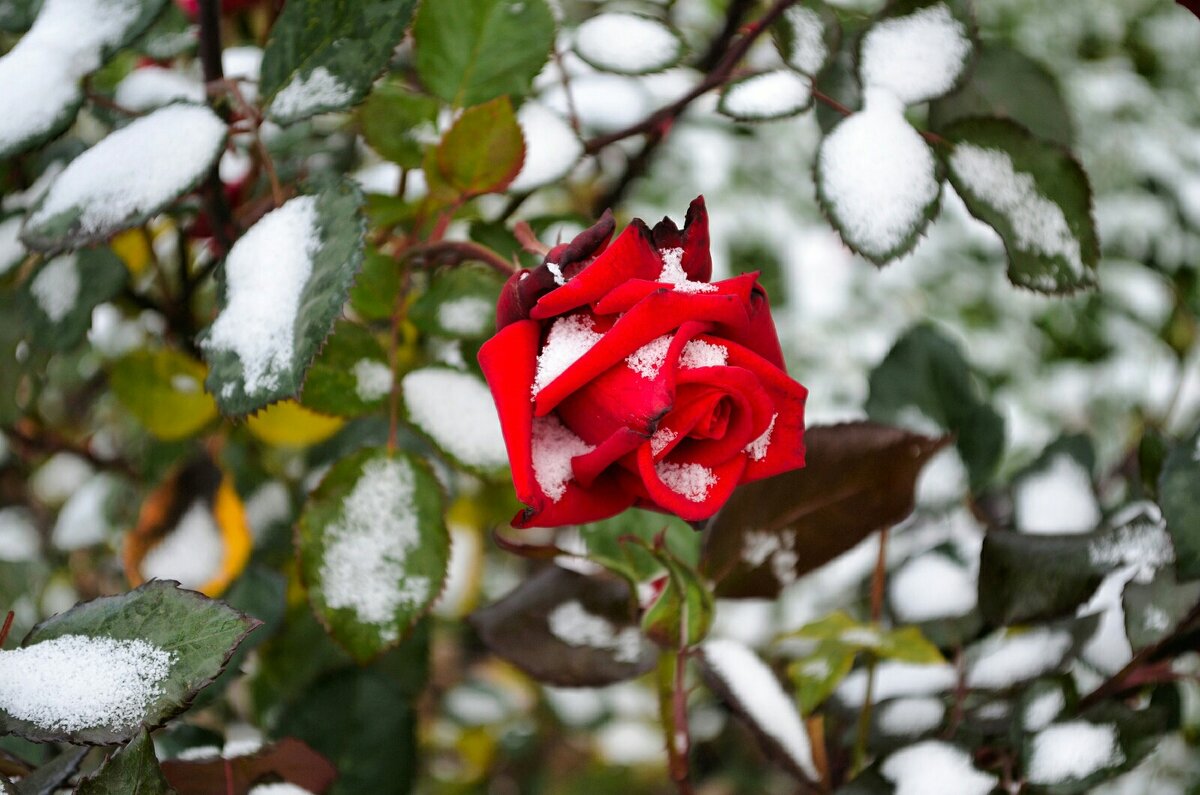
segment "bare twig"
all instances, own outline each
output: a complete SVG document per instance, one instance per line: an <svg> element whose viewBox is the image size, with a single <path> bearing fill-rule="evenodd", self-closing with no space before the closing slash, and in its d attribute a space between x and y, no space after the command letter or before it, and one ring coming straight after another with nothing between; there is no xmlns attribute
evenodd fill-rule
<svg viewBox="0 0 1200 795"><path fill-rule="evenodd" d="M414 264L429 267L441 265L454 265L469 261L478 261L506 276L512 275L517 269L492 249L470 241L439 241L416 245L405 250L401 256Z"/></svg>
<svg viewBox="0 0 1200 795"><path fill-rule="evenodd" d="M220 26L220 0L199 0L199 50L205 82L210 84L223 79L222 52ZM214 164L207 178L205 189L207 208L211 219L214 237L222 251L222 255L228 251L232 244L230 233L231 214L224 195L224 190L219 175L218 164ZM210 96L209 103L218 114L225 118L229 115Z"/></svg>

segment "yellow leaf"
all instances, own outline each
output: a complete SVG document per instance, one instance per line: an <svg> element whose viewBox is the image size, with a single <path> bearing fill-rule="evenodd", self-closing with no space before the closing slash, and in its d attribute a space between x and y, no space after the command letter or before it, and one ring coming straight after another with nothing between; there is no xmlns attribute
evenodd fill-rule
<svg viewBox="0 0 1200 795"><path fill-rule="evenodd" d="M118 234L111 240L110 247L125 264L131 274L136 277L143 273L153 259L153 252L151 248L149 236L143 228L133 228Z"/></svg>
<svg viewBox="0 0 1200 795"><path fill-rule="evenodd" d="M309 410L292 399L272 405L248 418L247 427L256 438L273 446L288 447L304 447L319 443L331 437L345 424L343 419L332 417Z"/></svg>
<svg viewBox="0 0 1200 795"><path fill-rule="evenodd" d="M217 415L217 404L203 388L207 367L180 351L164 349L156 351L136 351L113 363L109 374L110 386L120 402L155 436L165 441L183 439L199 431Z"/></svg>

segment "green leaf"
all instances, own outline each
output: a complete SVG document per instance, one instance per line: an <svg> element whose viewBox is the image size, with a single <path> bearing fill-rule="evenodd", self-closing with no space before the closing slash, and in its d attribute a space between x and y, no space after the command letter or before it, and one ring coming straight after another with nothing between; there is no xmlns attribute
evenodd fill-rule
<svg viewBox="0 0 1200 795"><path fill-rule="evenodd" d="M433 98L414 92L396 82L385 82L375 87L360 110L360 118L364 136L368 144L383 157L407 169L420 168L425 147L417 137L424 128L433 131L439 105Z"/></svg>
<svg viewBox="0 0 1200 795"><path fill-rule="evenodd" d="M806 467L740 487L705 529L701 571L717 582L717 595L726 598L773 598L787 585L845 552L874 532L902 521L914 508L914 485L923 465L948 442L869 422L810 428L805 432Z"/></svg>
<svg viewBox="0 0 1200 795"><path fill-rule="evenodd" d="M95 248L62 255L43 263L25 287L25 302L30 323L31 341L34 346L57 351L66 351L75 347L83 340L91 326L93 308L118 294L127 282L128 271L119 258L108 248Z"/></svg>
<svg viewBox="0 0 1200 795"><path fill-rule="evenodd" d="M260 86L260 96L270 118L281 124L291 124L322 112L342 110L360 102L370 90L372 82L385 68L404 36L415 5L415 0L291 0L283 8L271 31L263 56Z"/></svg>
<svg viewBox="0 0 1200 795"><path fill-rule="evenodd" d="M1008 120L979 118L961 120L944 129L944 136L954 144L945 157L949 179L973 216L993 227L1004 241L1009 263L1008 274L1012 284L1040 292L1058 294L1095 286L1099 247L1091 206L1091 188L1087 175L1072 155L1054 144L1036 138L1018 124Z"/></svg>
<svg viewBox="0 0 1200 795"><path fill-rule="evenodd" d="M494 401L486 383L478 375L440 366L415 369L402 376L401 385L405 421L461 468L488 479L502 479L507 475L508 457Z"/></svg>
<svg viewBox="0 0 1200 795"><path fill-rule="evenodd" d="M85 748L69 748L48 761L43 763L36 769L20 779L13 789L14 795L51 795L66 786L68 781L77 773L83 760L89 750Z"/></svg>
<svg viewBox="0 0 1200 795"><path fill-rule="evenodd" d="M442 489L423 461L404 454L389 456L385 450L367 449L337 462L312 494L299 520L297 542L301 571L314 610L334 638L359 661L367 662L401 641L437 599L444 585L449 557L449 537L442 518Z"/></svg>
<svg viewBox="0 0 1200 795"><path fill-rule="evenodd" d="M363 257L365 226L360 210L362 198L357 188L344 180L319 192L313 197L298 197L265 216L234 244L219 275L223 311L199 340L211 368L205 385L226 415L243 415L299 393L305 373L339 317ZM277 279L279 292L230 296L230 270L236 270L242 281L254 282L249 275L258 267L260 246L274 247L285 242L278 236L293 234L297 215L312 217L311 235L318 243L306 253L312 267L295 305L290 351L286 345L263 352L257 341L245 341L245 334L263 333L257 314L266 301L287 302L299 272L283 271L288 278ZM250 379L239 351L246 351L256 363ZM304 199L312 204L295 204ZM277 332L287 333L286 325Z"/></svg>
<svg viewBox="0 0 1200 795"><path fill-rule="evenodd" d="M636 599L627 580L609 575L587 576L550 565L521 584L501 600L472 614L468 619L487 648L540 682L569 687L597 687L634 678L654 668L657 656L655 648L643 639L636 622Z"/></svg>
<svg viewBox="0 0 1200 795"><path fill-rule="evenodd" d="M841 28L836 14L821 0L801 0L785 12L771 30L774 42L781 56L789 67L809 77L816 77L837 52L841 38Z"/></svg>
<svg viewBox="0 0 1200 795"><path fill-rule="evenodd" d="M24 340L26 328L25 317L27 310L27 298L25 292L19 287L0 288L0 422L7 424L17 421L23 413L20 397L21 384L27 372L36 365L34 361L21 361L16 354Z"/></svg>
<svg viewBox="0 0 1200 795"><path fill-rule="evenodd" d="M158 693L150 698L139 721L129 726L91 725L69 732L41 726L0 711L0 733L13 733L37 742L68 740L75 743L106 744L122 743L137 735L141 727L156 728L185 709L198 693L218 676L239 644L259 623L219 602L177 587L175 582L153 581L127 594L99 598L79 605L36 626L22 642L22 649L73 634L92 639L105 638L117 641L144 641L171 656L167 676L157 683Z"/></svg>
<svg viewBox="0 0 1200 795"><path fill-rule="evenodd" d="M661 533L669 550L689 567L698 566L700 535L687 523L677 517L640 509L630 509L606 520L580 525L579 532L589 559L625 577L634 583L645 582L664 571L664 565L643 544L632 542L629 537L636 537L649 544Z"/></svg>
<svg viewBox="0 0 1200 795"><path fill-rule="evenodd" d="M647 15L617 11L597 14L586 19L576 27L574 38L575 53L586 63L601 71L630 75L642 75L660 72L677 64L685 54L685 45L681 36L670 26L661 20ZM629 41L639 42L635 53L629 49Z"/></svg>
<svg viewBox="0 0 1200 795"><path fill-rule="evenodd" d="M1173 447L1168 455L1159 480L1160 505L1177 554L1176 571L1181 581L1200 580L1200 429L1196 429L1184 442Z"/></svg>
<svg viewBox="0 0 1200 795"><path fill-rule="evenodd" d="M177 103L164 106L113 132L69 163L28 215L20 238L28 247L51 254L105 241L117 232L139 226L197 187L223 152L228 129L226 123L206 106ZM153 181L146 178L148 173L154 173Z"/></svg>
<svg viewBox="0 0 1200 795"><path fill-rule="evenodd" d="M1133 650L1137 651L1160 642L1175 632L1200 604L1200 581L1178 583L1174 572L1169 569L1160 570L1149 582L1130 581L1125 587L1122 596L1126 632Z"/></svg>
<svg viewBox="0 0 1200 795"><path fill-rule="evenodd" d="M953 93L932 102L929 108L929 126L939 133L958 120L974 117L988 116L1009 119L1021 125L1040 138L1064 146L1071 146L1074 136L1071 114L1056 78L1046 67L1019 51L994 41L979 48L974 68L965 84Z"/></svg>
<svg viewBox="0 0 1200 795"><path fill-rule="evenodd" d="M355 312L365 320L372 321L389 319L396 306L396 297L400 289L400 283L397 265L394 259L381 253L375 247L368 247L365 254L363 265L350 292L350 303ZM370 203L368 197L368 213Z"/></svg>
<svg viewBox="0 0 1200 795"><path fill-rule="evenodd" d="M329 760L338 772L338 778L324 795L404 795L412 791L418 768L414 695L392 677L374 668L362 670L353 668L337 672L318 681L302 698L283 709L275 725L276 733L301 739Z"/></svg>
<svg viewBox="0 0 1200 795"><path fill-rule="evenodd" d="M529 92L531 83L548 59L555 37L554 16L545 0L460 0L456 2L426 2L421 4L414 26L417 72L424 86L435 95L459 108L475 105L505 94L519 98Z"/></svg>
<svg viewBox="0 0 1200 795"><path fill-rule="evenodd" d="M74 792L78 795L166 795L173 793L161 771L148 733L143 729L128 744L111 755L94 775L83 780Z"/></svg>
<svg viewBox="0 0 1200 795"><path fill-rule="evenodd" d="M978 491L990 481L1003 452L1004 442L1004 420L986 401L984 392L957 344L932 325L920 324L907 331L893 346L883 361L870 375L866 411L875 420L903 425L933 425L955 435L957 448L969 473L971 489Z"/></svg>
<svg viewBox="0 0 1200 795"><path fill-rule="evenodd" d="M495 332L496 305L503 281L495 271L483 266L465 265L441 270L433 275L429 286L410 307L408 317L418 329L428 334L459 339L479 339L488 337Z"/></svg>
<svg viewBox="0 0 1200 795"><path fill-rule="evenodd" d="M442 175L448 184L465 195L472 196L504 190L520 171L525 159L524 138L508 97L500 97L470 108L463 112L444 136L437 149L437 163Z"/></svg>
<svg viewBox="0 0 1200 795"><path fill-rule="evenodd" d="M785 636L821 641L820 646L828 652L843 651L853 654L868 653L878 658L918 664L933 664L945 662L941 652L923 636L919 629L911 626L885 630L874 624L858 622L843 611L836 611Z"/></svg>
<svg viewBox="0 0 1200 795"><path fill-rule="evenodd" d="M792 663L787 670L795 688L801 712L805 715L811 715L836 689L841 682L851 671L857 652L840 644L820 644L813 654Z"/></svg>
<svg viewBox="0 0 1200 795"><path fill-rule="evenodd" d="M711 627L715 611L715 598L707 582L692 568L674 556L669 549L656 543L650 550L668 572L661 591L642 616L641 625L643 632L660 647L678 650L689 649L704 640Z"/></svg>
<svg viewBox="0 0 1200 795"><path fill-rule="evenodd" d="M393 379L386 352L375 337L364 327L340 320L335 326L333 333L308 371L301 399L303 405L316 411L336 416L353 417L384 407L390 393Z"/></svg>
<svg viewBox="0 0 1200 795"><path fill-rule="evenodd" d="M109 372L109 383L118 400L153 434L160 439L170 441L187 438L198 432L218 415L215 400L203 388L207 367L183 352L168 348L135 351L114 362Z"/></svg>
<svg viewBox="0 0 1200 795"><path fill-rule="evenodd" d="M198 46L198 39L192 22L177 3L167 3L163 11L136 43L137 49L148 57L158 61L167 61L183 56L193 54Z"/></svg>
<svg viewBox="0 0 1200 795"><path fill-rule="evenodd" d="M84 94L79 82L97 70L145 29L162 10L168 0L101 0L79 7L68 4L39 4L30 0L0 3L0 30L18 32L33 24L28 34L0 59L0 82L10 86L36 72L39 78L13 90L0 109L6 118L0 136L0 162L54 138L70 125L82 104ZM85 30L97 26L103 33L76 42L62 40L62 30Z"/></svg>

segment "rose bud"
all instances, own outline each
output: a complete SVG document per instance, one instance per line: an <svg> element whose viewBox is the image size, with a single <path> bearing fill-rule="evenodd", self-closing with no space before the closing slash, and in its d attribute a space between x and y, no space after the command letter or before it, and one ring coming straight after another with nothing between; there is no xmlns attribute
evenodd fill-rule
<svg viewBox="0 0 1200 795"><path fill-rule="evenodd" d="M498 301L497 332L480 350L479 360L497 406L518 498L528 506L511 522L515 527L552 526L600 520L635 506L671 513L693 522L713 516L738 485L804 466L803 413L807 390L787 375L766 295L754 272L712 283L706 210L701 196L691 204L683 231L666 218L652 230L636 219L610 244L613 225L611 214L567 244L553 248L539 267L514 274Z"/></svg>

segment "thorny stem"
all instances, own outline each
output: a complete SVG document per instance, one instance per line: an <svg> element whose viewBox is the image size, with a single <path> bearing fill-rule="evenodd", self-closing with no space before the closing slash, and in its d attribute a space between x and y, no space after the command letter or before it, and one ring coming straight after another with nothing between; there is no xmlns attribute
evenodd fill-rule
<svg viewBox="0 0 1200 795"><path fill-rule="evenodd" d="M694 795L690 779L689 766L690 738L687 725L686 704L687 695L683 680L686 666L686 652L663 649L660 654L657 670L657 688L660 716L668 758L668 769L680 795Z"/></svg>
<svg viewBox="0 0 1200 795"><path fill-rule="evenodd" d="M199 0L199 47L205 82L209 84L223 80L222 51L220 33L219 0ZM205 190L208 209L211 218L214 236L224 255L232 245L229 233L231 214L225 199L223 187L219 175L218 164L214 164L207 178ZM210 96L209 104L223 118L227 117Z"/></svg>
<svg viewBox="0 0 1200 795"><path fill-rule="evenodd" d="M12 626L16 614L10 610L7 614L2 626L0 626L0 647L2 647L7 638Z"/></svg>

